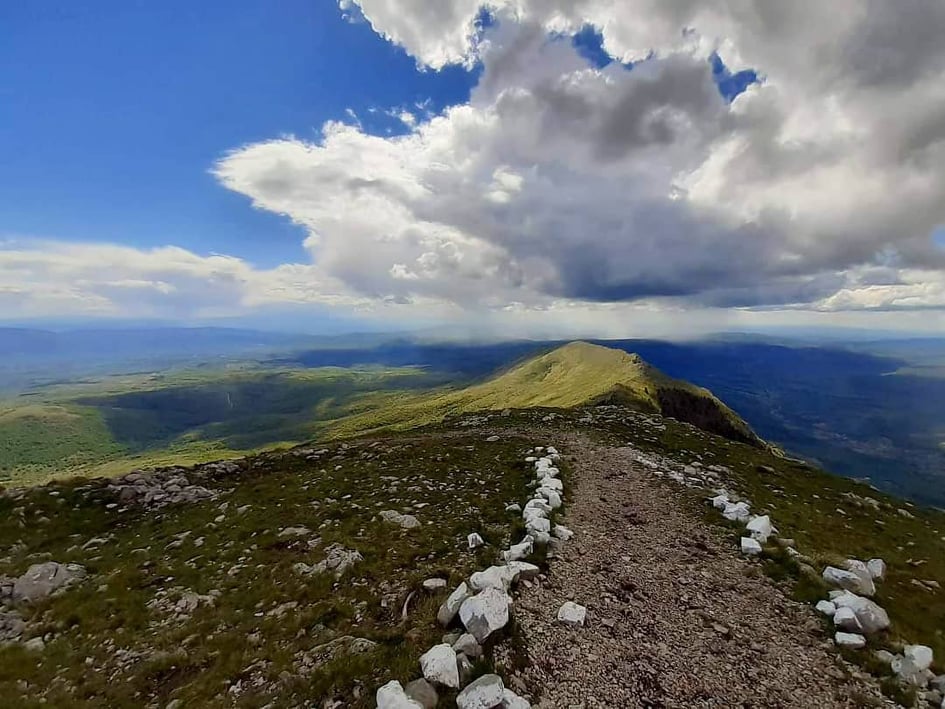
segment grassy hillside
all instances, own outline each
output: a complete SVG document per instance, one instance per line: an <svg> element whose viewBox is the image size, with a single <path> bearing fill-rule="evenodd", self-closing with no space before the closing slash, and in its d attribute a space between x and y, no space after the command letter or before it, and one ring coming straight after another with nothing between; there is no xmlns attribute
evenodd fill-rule
<svg viewBox="0 0 945 709"><path fill-rule="evenodd" d="M351 417L340 422L331 429L336 435L392 427L402 428L438 421L446 417L477 411L543 407L566 408L603 403L618 403L641 410L675 417L732 439L757 444L758 439L743 421L707 390L668 377L646 363L638 355L584 342L574 342L528 360L485 382L460 390L443 391L421 396L388 396L364 400Z"/></svg>

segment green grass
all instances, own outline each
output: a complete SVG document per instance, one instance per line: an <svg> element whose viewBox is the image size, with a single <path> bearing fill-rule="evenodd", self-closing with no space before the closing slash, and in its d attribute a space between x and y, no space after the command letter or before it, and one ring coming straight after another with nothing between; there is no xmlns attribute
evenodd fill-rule
<svg viewBox="0 0 945 709"><path fill-rule="evenodd" d="M0 499L0 575L17 575L39 560L82 563L92 575L84 583L27 611L33 634L54 633L41 656L29 655L19 645L0 649L0 692L6 708L36 706L41 696L49 706L135 707L180 698L185 706L255 706L317 703L337 695L348 706L370 706L375 686L394 678L407 681L417 676L419 655L441 637L434 614L445 593L424 596L419 583L433 575L446 577L451 589L471 572L493 563L496 550L509 542L515 515L504 512L505 504L526 498L530 470L521 460L534 441L507 438L498 443L484 443L481 436L430 433L418 438L403 437L336 445L316 461L288 452L251 457L237 476L218 475L204 484L226 493L218 500L148 512L107 510L113 495L96 484L75 480L27 490L22 500ZM147 607L159 589L179 588L202 594L221 592L215 607L200 607L186 622L172 622ZM301 577L291 569L296 562L315 563L333 541L361 551L365 558L337 584L331 576ZM301 654L344 634L367 638L379 644L367 655L341 657L302 673L297 665ZM409 510L425 524L408 532L374 518L384 509ZM278 538L281 527L307 525L316 544ZM466 549L465 536L478 530L490 545L473 553ZM286 601L300 604L280 619L266 613ZM81 550L88 539L110 535L110 541L99 549ZM232 704L227 691L242 678L245 690ZM180 532L192 532L178 549L168 546ZM415 591L405 623L400 620L403 603ZM262 690L250 686L257 676L265 684ZM363 698L349 703L359 687ZM117 647L131 660L123 663Z"/></svg>

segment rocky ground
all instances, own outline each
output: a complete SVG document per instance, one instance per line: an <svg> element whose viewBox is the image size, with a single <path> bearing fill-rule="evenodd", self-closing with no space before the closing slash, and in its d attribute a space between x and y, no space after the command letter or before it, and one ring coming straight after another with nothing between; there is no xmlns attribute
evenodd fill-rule
<svg viewBox="0 0 945 709"><path fill-rule="evenodd" d="M884 703L877 686L841 661L810 606L790 600L749 561L741 557L726 536L707 524L690 497L637 462L634 449L597 445L582 435L572 435L563 448L575 474L568 484L572 494L565 522L575 533L574 539L558 548L548 575L520 592L515 605L520 657L508 661L521 667L506 683L532 696L539 707L861 707ZM588 608L584 627L573 627L557 621L558 610L568 599Z"/></svg>

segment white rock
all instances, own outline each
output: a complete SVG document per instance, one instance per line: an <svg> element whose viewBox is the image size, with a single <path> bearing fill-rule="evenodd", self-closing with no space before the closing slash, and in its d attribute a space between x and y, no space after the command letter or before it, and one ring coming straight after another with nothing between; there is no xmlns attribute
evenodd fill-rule
<svg viewBox="0 0 945 709"><path fill-rule="evenodd" d="M545 453L549 456L557 455L559 454L558 450L554 447L553 446L549 446L545 448Z"/></svg>
<svg viewBox="0 0 945 709"><path fill-rule="evenodd" d="M856 614L850 607L841 607L837 608L833 616L833 621L836 626L842 630L856 633L862 631L863 629L857 618Z"/></svg>
<svg viewBox="0 0 945 709"><path fill-rule="evenodd" d="M532 537L527 537L520 543L512 546L506 551L501 552L503 559L507 562L520 560L526 558L534 552L534 543Z"/></svg>
<svg viewBox="0 0 945 709"><path fill-rule="evenodd" d="M487 588L476 595L465 600L462 604L459 611L460 618L467 630L475 637L478 642L482 643L495 631L505 627L509 620L509 608L512 599L503 591L495 588Z"/></svg>
<svg viewBox="0 0 945 709"><path fill-rule="evenodd" d="M14 581L12 592L12 597L14 601L34 602L50 595L59 589L64 588L82 580L86 575L86 569L80 565L72 564L62 564L52 561L31 565L25 573Z"/></svg>
<svg viewBox="0 0 945 709"><path fill-rule="evenodd" d="M488 588L494 588L507 591L511 585L516 575L512 567L508 565L498 566L494 565L483 571L473 573L470 578L470 586L475 591L482 591Z"/></svg>
<svg viewBox="0 0 945 709"><path fill-rule="evenodd" d="M468 535L467 538L468 548L472 550L482 546L486 543L479 533L473 532Z"/></svg>
<svg viewBox="0 0 945 709"><path fill-rule="evenodd" d="M837 608L850 608L855 613L863 633L872 634L888 628L890 624L889 617L884 609L871 600L849 592L843 592L832 599Z"/></svg>
<svg viewBox="0 0 945 709"><path fill-rule="evenodd" d="M483 652L482 647L471 633L464 633L452 646L454 653L462 653L470 658L477 658L481 656Z"/></svg>
<svg viewBox="0 0 945 709"><path fill-rule="evenodd" d="M750 508L748 504L744 502L740 502L736 503L727 503L722 512L722 516L731 521L735 521L744 523L748 521L750 516Z"/></svg>
<svg viewBox="0 0 945 709"><path fill-rule="evenodd" d="M556 524L553 529L554 536L564 541L568 541L574 536L574 532L568 528L560 524Z"/></svg>
<svg viewBox="0 0 945 709"><path fill-rule="evenodd" d="M452 688L459 688L459 674L456 657L456 653L450 645L443 643L434 646L420 657L420 662L422 671L425 679L432 683Z"/></svg>
<svg viewBox="0 0 945 709"><path fill-rule="evenodd" d="M24 643L24 649L29 652L36 653L42 652L45 648L45 643L41 637L34 637Z"/></svg>
<svg viewBox="0 0 945 709"><path fill-rule="evenodd" d="M559 509L563 503L559 492L545 487L544 486L539 489L538 493L545 499L546 499L549 505L553 509Z"/></svg>
<svg viewBox="0 0 945 709"><path fill-rule="evenodd" d="M838 646L853 649L860 649L866 646L866 639L861 634L841 632L838 631L835 635L835 641Z"/></svg>
<svg viewBox="0 0 945 709"><path fill-rule="evenodd" d="M381 518L386 521L397 525L405 529L412 529L417 527L421 524L415 516L402 514L392 510L387 510L380 513Z"/></svg>
<svg viewBox="0 0 945 709"><path fill-rule="evenodd" d="M376 701L378 709L423 709L421 704L407 697L401 684L397 680L392 680L378 689L376 693Z"/></svg>
<svg viewBox="0 0 945 709"><path fill-rule="evenodd" d="M539 575L540 571L538 565L523 561L511 561L508 565L512 572L512 579L513 583L520 579L533 579Z"/></svg>
<svg viewBox="0 0 945 709"><path fill-rule="evenodd" d="M522 511L522 507L516 503L508 504L505 509L507 512L511 512L518 513Z"/></svg>
<svg viewBox="0 0 945 709"><path fill-rule="evenodd" d="M912 662L915 667L920 671L929 669L933 661L933 652L931 648L923 645L906 645L903 651L904 657Z"/></svg>
<svg viewBox="0 0 945 709"><path fill-rule="evenodd" d="M753 556L761 554L763 550L760 543L755 539L748 537L743 537L740 539L741 549L742 553L749 556Z"/></svg>
<svg viewBox="0 0 945 709"><path fill-rule="evenodd" d="M727 494L721 494L709 499L711 504L712 504L714 508L721 511L725 509L730 502Z"/></svg>
<svg viewBox="0 0 945 709"><path fill-rule="evenodd" d="M559 492L563 491L563 484L561 480L557 478L549 477L543 480L541 484L541 488L546 488L554 491Z"/></svg>
<svg viewBox="0 0 945 709"><path fill-rule="evenodd" d="M856 572L837 568L832 566L827 566L823 572L823 579L829 585L847 590L860 595L870 596L875 593L875 586L869 574L864 575Z"/></svg>
<svg viewBox="0 0 945 709"><path fill-rule="evenodd" d="M557 615L557 619L564 624L574 626L583 626L586 618L586 608L571 601L566 601L560 608Z"/></svg>
<svg viewBox="0 0 945 709"><path fill-rule="evenodd" d="M886 570L886 563L881 559L876 558L868 560L867 564L867 568L873 579L877 580L881 580L885 578Z"/></svg>
<svg viewBox="0 0 945 709"><path fill-rule="evenodd" d="M448 626L456 616L464 601L471 597L473 594L467 583L463 582L455 589L441 606L437 617L440 624L444 627Z"/></svg>
<svg viewBox="0 0 945 709"><path fill-rule="evenodd" d="M441 589L447 587L447 580L440 578L431 578L423 581L422 586L426 591L433 592Z"/></svg>
<svg viewBox="0 0 945 709"><path fill-rule="evenodd" d="M504 697L504 686L501 678L494 674L487 674L477 679L461 691L456 699L457 709L494 709L502 704Z"/></svg>
<svg viewBox="0 0 945 709"><path fill-rule="evenodd" d="M532 516L526 522L526 530L529 532L542 532L547 534L550 533L551 527L550 521L546 518L542 517Z"/></svg>
<svg viewBox="0 0 945 709"><path fill-rule="evenodd" d="M768 539L775 531L768 515L758 516L751 519L745 527L749 532L751 537L762 544L766 543Z"/></svg>
<svg viewBox="0 0 945 709"><path fill-rule="evenodd" d="M815 607L817 611L829 617L833 617L837 611L835 604L827 600L819 600Z"/></svg>
<svg viewBox="0 0 945 709"><path fill-rule="evenodd" d="M527 518L528 514L530 510L539 510L544 513L550 513L552 509L546 500L539 498L533 498L526 503L522 518Z"/></svg>
<svg viewBox="0 0 945 709"><path fill-rule="evenodd" d="M503 697L501 705L502 709L531 709L531 704L526 700L520 697L509 689L505 688L503 693Z"/></svg>

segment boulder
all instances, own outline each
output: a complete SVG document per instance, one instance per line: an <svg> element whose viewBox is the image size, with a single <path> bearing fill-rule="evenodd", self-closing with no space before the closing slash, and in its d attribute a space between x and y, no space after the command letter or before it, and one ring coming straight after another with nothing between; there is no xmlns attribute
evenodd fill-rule
<svg viewBox="0 0 945 709"><path fill-rule="evenodd" d="M390 523L395 524L405 529L412 529L421 525L420 521L413 515L405 515L392 510L381 511L380 515L382 519Z"/></svg>
<svg viewBox="0 0 945 709"><path fill-rule="evenodd" d="M487 588L476 595L466 599L462 604L459 611L460 618L466 628L476 639L479 643L483 643L492 633L506 626L509 620L509 608L511 604L511 598L502 590L495 588Z"/></svg>
<svg viewBox="0 0 945 709"><path fill-rule="evenodd" d="M775 531L768 515L752 517L746 526L751 537L762 544L766 543L768 539Z"/></svg>
<svg viewBox="0 0 945 709"><path fill-rule="evenodd" d="M530 580L538 576L540 572L540 568L536 565L525 561L511 561L508 565L512 573L512 582L514 583L520 579Z"/></svg>
<svg viewBox="0 0 945 709"><path fill-rule="evenodd" d="M741 551L744 554L748 556L755 556L761 554L763 550L761 544L756 539L748 537L741 537L740 541Z"/></svg>
<svg viewBox="0 0 945 709"><path fill-rule="evenodd" d="M376 693L376 699L377 709L424 709L423 705L407 696L400 682L393 680L378 689Z"/></svg>
<svg viewBox="0 0 945 709"><path fill-rule="evenodd" d="M505 510L508 512L518 513L522 511L522 507L517 503L513 503L506 506Z"/></svg>
<svg viewBox="0 0 945 709"><path fill-rule="evenodd" d="M526 558L534 552L534 543L532 537L526 537L523 541L518 544L510 546L509 550L501 552L503 559L507 562L520 560Z"/></svg>
<svg viewBox="0 0 945 709"><path fill-rule="evenodd" d="M16 640L20 637L26 628L26 624L22 619L19 614L14 611L6 612L0 610L0 645L7 641Z"/></svg>
<svg viewBox="0 0 945 709"><path fill-rule="evenodd" d="M845 607L851 609L855 614L863 633L872 634L888 628L891 622L885 610L873 601L849 592L844 592L831 599L838 609Z"/></svg>
<svg viewBox="0 0 945 709"><path fill-rule="evenodd" d="M506 687L503 692L503 699L501 705L502 709L531 709L531 704L526 700L522 698Z"/></svg>
<svg viewBox="0 0 945 709"><path fill-rule="evenodd" d="M469 633L465 633L452 645L452 649L457 653L462 653L471 658L478 658L483 654L483 650L481 646L473 635Z"/></svg>
<svg viewBox="0 0 945 709"><path fill-rule="evenodd" d="M721 494L709 499L709 501L716 510L723 511L730 502L727 494Z"/></svg>
<svg viewBox="0 0 945 709"><path fill-rule="evenodd" d="M422 672L426 680L434 684L455 689L459 687L459 674L456 657L456 653L449 644L437 644L421 656L420 661Z"/></svg>
<svg viewBox="0 0 945 709"><path fill-rule="evenodd" d="M435 709L439 701L439 696L434 687L424 679L418 679L411 682L406 686L405 691L406 696L423 707L423 709Z"/></svg>
<svg viewBox="0 0 945 709"><path fill-rule="evenodd" d="M438 622L444 627L448 627L459 611L464 601L471 597L473 593L466 582L463 582L451 593L441 606L437 614Z"/></svg>
<svg viewBox="0 0 945 709"><path fill-rule="evenodd" d="M559 509L563 503L559 491L553 490L543 486L537 491L548 503L552 509Z"/></svg>
<svg viewBox="0 0 945 709"><path fill-rule="evenodd" d="M479 678L470 684L460 692L456 699L457 709L493 709L502 705L504 698L504 685L501 678L494 674L487 674Z"/></svg>
<svg viewBox="0 0 945 709"><path fill-rule="evenodd" d="M863 629L854 611L848 607L839 607L833 615L833 621L836 626L842 630L856 633L862 631Z"/></svg>
<svg viewBox="0 0 945 709"><path fill-rule="evenodd" d="M435 592L446 587L447 585L447 580L440 578L430 578L423 581L422 584L423 589L429 592Z"/></svg>
<svg viewBox="0 0 945 709"><path fill-rule="evenodd" d="M507 592L517 575L512 567L508 565L496 566L494 565L483 571L473 573L470 578L470 586L475 591L482 591L488 588L495 588Z"/></svg>
<svg viewBox="0 0 945 709"><path fill-rule="evenodd" d="M334 543L325 548L326 558L309 569L309 573L318 574L329 572L333 572L336 578L340 578L348 568L363 560L363 556L356 550L350 550L337 543Z"/></svg>
<svg viewBox="0 0 945 709"><path fill-rule="evenodd" d="M831 566L827 566L824 570L822 575L824 580L828 585L847 590L859 595L872 596L875 592L875 586L870 575L858 572L841 569Z"/></svg>
<svg viewBox="0 0 945 709"><path fill-rule="evenodd" d="M553 535L559 539L563 541L568 541L574 536L574 532L568 528L559 524L555 524L553 530Z"/></svg>
<svg viewBox="0 0 945 709"><path fill-rule="evenodd" d="M29 652L34 653L41 653L45 648L45 643L41 637L34 637L24 643L24 649Z"/></svg>
<svg viewBox="0 0 945 709"><path fill-rule="evenodd" d="M586 618L586 608L571 601L566 601L560 608L557 615L558 621L571 626L583 626Z"/></svg>
<svg viewBox="0 0 945 709"><path fill-rule="evenodd" d="M829 617L833 617L837 611L835 604L827 600L821 600L816 604L815 609L819 612Z"/></svg>
<svg viewBox="0 0 945 709"><path fill-rule="evenodd" d="M34 602L47 597L58 590L78 582L85 578L86 574L85 568L76 564L62 564L52 561L32 565L22 576L15 580L12 591L12 599L16 602Z"/></svg>
<svg viewBox="0 0 945 709"><path fill-rule="evenodd" d="M485 541L484 540L479 533L474 532L467 535L467 542L469 550L473 550L484 545Z"/></svg>
<svg viewBox="0 0 945 709"><path fill-rule="evenodd" d="M850 649L860 649L866 646L866 640L861 634L841 632L838 631L835 635L835 641L838 646Z"/></svg>
<svg viewBox="0 0 945 709"><path fill-rule="evenodd" d="M882 580L885 578L886 570L886 564L882 559L874 558L867 561L867 568L871 576L875 580Z"/></svg>
<svg viewBox="0 0 945 709"><path fill-rule="evenodd" d="M923 645L906 645L903 651L904 658L911 661L918 670L926 670L931 667L933 660L933 652L931 648Z"/></svg>
<svg viewBox="0 0 945 709"><path fill-rule="evenodd" d="M744 523L748 522L750 515L750 508L748 504L744 502L727 503L723 509L722 514L726 520L740 522Z"/></svg>

